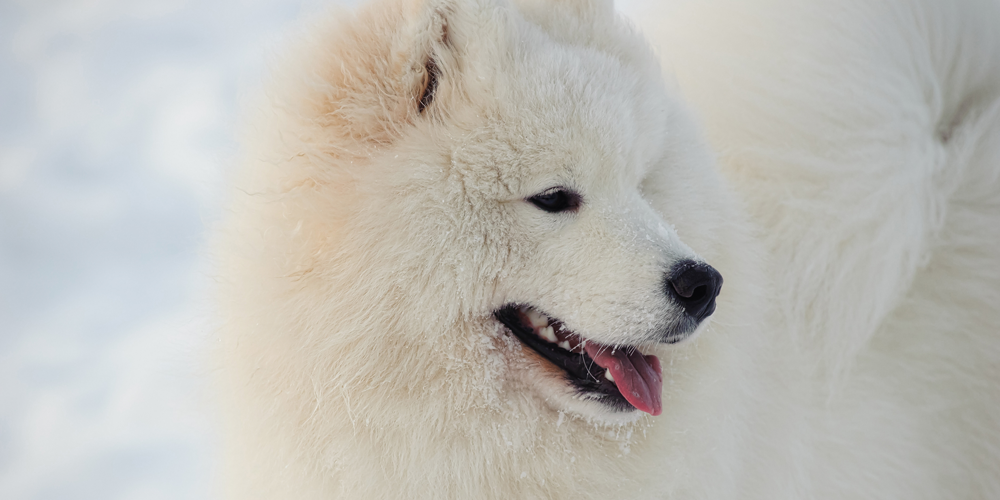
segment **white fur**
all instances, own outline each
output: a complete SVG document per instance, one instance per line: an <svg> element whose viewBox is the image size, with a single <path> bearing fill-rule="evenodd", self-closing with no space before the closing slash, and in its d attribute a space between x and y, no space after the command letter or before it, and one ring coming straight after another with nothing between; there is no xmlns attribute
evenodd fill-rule
<svg viewBox="0 0 1000 500"><path fill-rule="evenodd" d="M218 233L221 398L226 415L228 496L235 499L424 498L891 499L1000 498L1000 70L1000 6L993 2L847 1L817 7L786 0L688 2L653 10L642 22L663 56L669 89L647 43L603 1L379 0L352 14L338 11L311 22L283 53L249 119L229 217ZM614 412L577 396L491 316L507 303L530 303L602 344L646 344L664 363L663 415ZM691 341L652 347L650 334L679 313L662 292L664 270L681 259L704 259L726 278L716 312ZM557 184L578 190L585 202L576 214L543 213L524 199ZM433 103L420 114L416 105L429 55L442 71ZM703 125L707 143L680 99L687 101Z"/></svg>

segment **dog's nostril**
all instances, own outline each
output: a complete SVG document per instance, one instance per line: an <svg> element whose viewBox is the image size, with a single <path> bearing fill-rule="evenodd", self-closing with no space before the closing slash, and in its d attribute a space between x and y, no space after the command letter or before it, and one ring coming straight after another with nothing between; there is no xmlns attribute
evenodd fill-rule
<svg viewBox="0 0 1000 500"><path fill-rule="evenodd" d="M702 300L702 299L707 293L707 286L697 286L693 291L688 299L694 301Z"/></svg>
<svg viewBox="0 0 1000 500"><path fill-rule="evenodd" d="M712 267L704 263L687 260L676 264L668 275L666 290L669 295L683 307L686 313L699 321L712 314L715 309L715 298L719 294L723 280L721 275Z"/></svg>

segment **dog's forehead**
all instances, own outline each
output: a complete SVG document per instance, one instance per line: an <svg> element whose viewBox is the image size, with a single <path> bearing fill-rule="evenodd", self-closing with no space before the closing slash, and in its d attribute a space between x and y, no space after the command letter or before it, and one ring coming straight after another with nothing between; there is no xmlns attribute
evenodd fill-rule
<svg viewBox="0 0 1000 500"><path fill-rule="evenodd" d="M658 85L650 85L643 73L607 54L584 47L562 46L550 40L545 40L528 50L519 50L508 62L509 66L496 68L485 85L478 85L479 93L490 98L475 113L483 118L480 129L465 141L467 156L488 156L489 160L463 161L469 168L486 170L481 175L496 179L515 194L559 184L576 184L577 189L591 186L618 187L622 185L634 186L644 174L651 157L656 157L657 135L664 133L661 119L646 108L664 106Z"/></svg>

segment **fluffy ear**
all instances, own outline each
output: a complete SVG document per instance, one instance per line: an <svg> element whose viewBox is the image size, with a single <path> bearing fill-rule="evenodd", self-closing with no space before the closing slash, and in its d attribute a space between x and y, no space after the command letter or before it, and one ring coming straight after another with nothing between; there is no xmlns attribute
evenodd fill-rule
<svg viewBox="0 0 1000 500"><path fill-rule="evenodd" d="M593 22L594 20L611 19L615 14L614 4L613 0L551 0L563 14L570 14L577 18L586 22Z"/></svg>
<svg viewBox="0 0 1000 500"><path fill-rule="evenodd" d="M296 49L287 68L308 68L309 75L300 75L299 86L282 80L276 88L293 88L292 95L283 96L297 116L315 125L311 142L326 142L335 150L351 150L390 143L401 129L430 112L436 103L450 48L448 33L448 4L433 0L380 0L366 5L353 15L337 12L310 32L318 34ZM292 78L287 74L277 78Z"/></svg>
<svg viewBox="0 0 1000 500"><path fill-rule="evenodd" d="M641 65L646 65L655 59L649 51L648 45L616 11L612 0L516 0L525 18L543 29L555 39L576 45L586 46L612 55L624 61L632 61Z"/></svg>

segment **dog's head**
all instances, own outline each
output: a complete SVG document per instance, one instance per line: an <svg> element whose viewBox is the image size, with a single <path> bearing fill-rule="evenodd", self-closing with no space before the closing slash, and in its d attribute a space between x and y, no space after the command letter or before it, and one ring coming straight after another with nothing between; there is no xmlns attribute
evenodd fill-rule
<svg viewBox="0 0 1000 500"><path fill-rule="evenodd" d="M723 278L712 266L726 198L692 122L664 86L658 64L646 44L605 0L510 3L506 0L382 0L302 41L279 68L268 94L270 104L247 146L257 165L240 185L246 201L237 203L252 237L261 239L254 273L230 273L261 278L266 298L250 314L278 339L261 344L259 359L295 360L319 400L353 387L355 411L382 411L379 400L450 402L449 411L507 408L511 402L561 410L603 421L625 421L661 412L661 359L710 321Z"/></svg>

